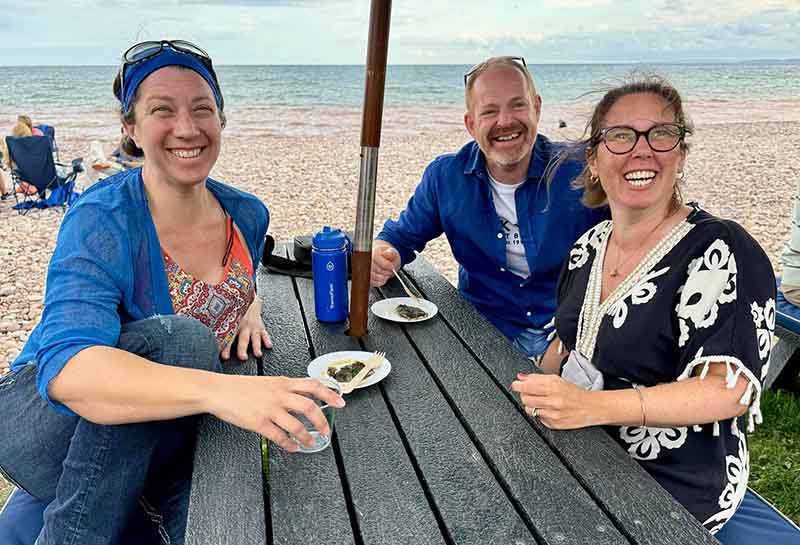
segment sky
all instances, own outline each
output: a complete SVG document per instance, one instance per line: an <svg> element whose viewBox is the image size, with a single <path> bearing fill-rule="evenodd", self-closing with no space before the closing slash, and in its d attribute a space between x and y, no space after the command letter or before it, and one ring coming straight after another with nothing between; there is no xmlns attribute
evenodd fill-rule
<svg viewBox="0 0 800 545"><path fill-rule="evenodd" d="M632 62L705 62L800 58L800 0L394 0L389 45L389 64L473 64L490 55L522 55L531 63ZM117 65L123 51L136 42L149 39L180 38L195 42L210 53L216 64L365 64L370 0L361 0L95 0L0 0L0 65Z"/></svg>

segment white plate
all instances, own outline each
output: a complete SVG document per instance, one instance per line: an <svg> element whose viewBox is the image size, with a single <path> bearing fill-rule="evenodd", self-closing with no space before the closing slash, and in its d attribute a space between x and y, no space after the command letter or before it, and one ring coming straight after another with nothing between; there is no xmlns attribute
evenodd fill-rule
<svg viewBox="0 0 800 545"><path fill-rule="evenodd" d="M359 351L340 351L322 355L310 362L307 369L308 375L313 378L319 378L325 376L328 366L338 360L355 359L363 362L373 355L373 352ZM378 382L387 376L391 370L391 364L385 357L380 366L375 370L374 374L360 384L356 389L370 386Z"/></svg>
<svg viewBox="0 0 800 545"><path fill-rule="evenodd" d="M405 323L419 322L427 320L435 316L438 311L437 306L430 301L423 299L416 300L409 297L398 297L380 300L376 302L372 305L371 310L375 315L390 321ZM427 317L412 320L404 318L397 314L396 308L399 304L403 304L417 307L428 313Z"/></svg>

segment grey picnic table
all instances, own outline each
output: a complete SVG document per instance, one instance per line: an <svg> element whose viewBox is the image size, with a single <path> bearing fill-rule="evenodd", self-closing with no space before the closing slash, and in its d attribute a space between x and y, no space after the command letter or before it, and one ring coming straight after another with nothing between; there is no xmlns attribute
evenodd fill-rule
<svg viewBox="0 0 800 545"><path fill-rule="evenodd" d="M193 545L333 545L642 544L707 544L719 543L600 428L553 432L525 414L509 386L519 371L531 372L531 364L425 260L420 257L403 270L414 286L440 309L434 319L412 324L389 323L370 314L368 335L359 340L344 335L345 324L322 324L314 318L312 280L259 272L258 290L265 302L263 316L275 346L260 363L252 360L227 372L304 377L311 358L337 350L385 351L392 364L392 372L381 382L346 396L347 406L337 413L332 447L316 454L289 454L269 443L267 459L262 462L261 438L206 415L202 422L197 444L186 541ZM394 278L384 288L371 292L373 300L404 295Z"/></svg>

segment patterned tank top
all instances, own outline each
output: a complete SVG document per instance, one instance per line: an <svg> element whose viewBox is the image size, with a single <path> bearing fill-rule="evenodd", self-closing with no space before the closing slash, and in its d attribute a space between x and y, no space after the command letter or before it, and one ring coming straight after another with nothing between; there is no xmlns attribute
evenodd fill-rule
<svg viewBox="0 0 800 545"><path fill-rule="evenodd" d="M231 218L227 217L227 247L224 259L225 270L221 282L214 284L197 279L180 267L162 248L170 295L175 313L192 317L200 321L212 330L216 337L221 350L230 345L237 333L239 322L254 300L253 267L249 252L242 242Z"/></svg>

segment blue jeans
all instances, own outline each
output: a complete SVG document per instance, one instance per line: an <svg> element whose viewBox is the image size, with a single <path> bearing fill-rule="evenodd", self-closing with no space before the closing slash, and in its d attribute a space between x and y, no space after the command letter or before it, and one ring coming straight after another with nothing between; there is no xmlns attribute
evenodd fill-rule
<svg viewBox="0 0 800 545"><path fill-rule="evenodd" d="M513 340L513 346L521 352L527 357L537 357L543 355L550 343L547 339L549 332L542 329L529 328L521 331L517 337Z"/></svg>
<svg viewBox="0 0 800 545"><path fill-rule="evenodd" d="M30 545L34 543L43 526L43 514L48 502L40 500L17 488L13 490L0 514L0 542L4 545Z"/></svg>
<svg viewBox="0 0 800 545"><path fill-rule="evenodd" d="M36 545L75 544L87 545L161 543L175 545L184 542L198 416L120 425L99 425L78 417L65 417L55 412L39 395L35 385L35 364L28 364L0 379L0 413L16 417L0 420L0 465L12 482L38 500L29 505L47 505L43 515L43 523ZM151 318L122 326L118 348L166 365L221 371L218 346L212 331L194 319L174 315ZM0 517L0 543L5 544L15 522L6 509Z"/></svg>
<svg viewBox="0 0 800 545"><path fill-rule="evenodd" d="M748 489L741 504L733 516L714 536L724 545L749 545L753 544L786 545L800 545L800 529L786 519L759 496Z"/></svg>

